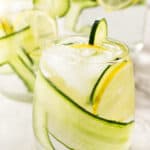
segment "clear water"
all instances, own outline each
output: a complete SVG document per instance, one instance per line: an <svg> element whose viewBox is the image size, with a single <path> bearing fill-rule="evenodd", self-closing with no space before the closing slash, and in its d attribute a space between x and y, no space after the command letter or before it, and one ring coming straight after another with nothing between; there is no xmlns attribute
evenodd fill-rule
<svg viewBox="0 0 150 150"><path fill-rule="evenodd" d="M70 46L59 45L57 46L51 47L50 49L44 52L41 62L42 62L40 67L42 71L50 80L54 82L57 87L58 87L65 93L69 96L86 109L87 109L88 105L86 105L89 101L90 94L96 82L100 75L109 64L107 62L113 61L115 58L120 57L123 53L125 51L123 51L117 47L110 47L106 50L102 50L98 49L98 50L90 48L74 48ZM88 108L91 109L93 108Z"/></svg>
<svg viewBox="0 0 150 150"><path fill-rule="evenodd" d="M142 47L143 42L144 38L144 25L145 21L146 5L136 5L138 6L133 6L122 10L111 12L106 12L102 7L98 7L86 9L82 12L80 17L79 18L77 26L78 30L79 29L85 26L90 25L97 19L106 18L108 22L109 32L109 37L122 41L126 43L133 49L141 49Z"/></svg>
<svg viewBox="0 0 150 150"><path fill-rule="evenodd" d="M68 96L75 100L81 107L90 111L92 106L87 103L89 99L87 98L91 92L91 89L102 72L109 64L105 62L114 60L114 58L119 57L125 52L123 50L113 45L106 45L107 50L102 50L98 49L98 51L92 47L93 48L75 48L71 46L61 45L55 45L50 48L44 52L41 61L40 65L40 69L44 76L49 79L64 93ZM80 122L82 127L83 127L79 116L74 114L75 119L69 119L70 125L66 118L71 118L67 114L71 114L64 105L63 100L57 100L57 94L56 97L53 95L48 87L44 88L45 85L39 80L37 80L36 97L36 102L37 102L34 106L35 121L34 124L39 123L36 127L38 135L38 130L40 131L44 126L49 132L49 139L51 139L55 149L60 150L67 150L66 146L63 145L58 139L62 140L62 137L66 137L67 141L63 140L64 143L68 143L73 141L71 134L72 128L72 124L70 127L71 121L75 122L76 127L80 126ZM47 121L48 126L43 125L41 126L42 118L38 123L38 119L43 116L39 115L43 110L47 112ZM59 117L53 118L55 111L58 113L66 114L66 117L62 117L60 120L66 120L64 124L60 121L59 123ZM121 149L127 150L128 145L128 141ZM66 129L68 124L68 129L66 133L63 127L66 122L68 123L65 125ZM80 145L80 141L76 140L74 143ZM82 133L77 130L77 133L73 137L77 137L78 132ZM40 108L38 112L36 109L36 107ZM94 146L93 144L93 149L97 149ZM61 110L66 110L65 113ZM85 131L88 130L85 126ZM91 137L93 134L91 130ZM71 110L71 106L70 108L68 110ZM70 136L72 138L67 138ZM81 137L81 142L83 139ZM82 143L81 146L83 149ZM85 141L87 140L85 137ZM84 138L84 132L83 135ZM88 139L87 135L86 136ZM40 143L43 144L45 143ZM108 146L109 148L109 143ZM111 148L111 143L110 146ZM40 150L40 145L39 148ZM58 122L57 121L58 118Z"/></svg>

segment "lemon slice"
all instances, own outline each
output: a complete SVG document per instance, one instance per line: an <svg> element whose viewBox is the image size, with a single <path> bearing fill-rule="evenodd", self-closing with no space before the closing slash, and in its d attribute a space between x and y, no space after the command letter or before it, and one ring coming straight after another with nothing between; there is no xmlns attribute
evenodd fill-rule
<svg viewBox="0 0 150 150"><path fill-rule="evenodd" d="M3 32L6 34L9 34L13 32L13 27L9 21L8 19L4 18L0 18L0 25L1 23L0 27L1 25L0 29L4 31Z"/></svg>
<svg viewBox="0 0 150 150"><path fill-rule="evenodd" d="M50 43L52 43L52 41L56 39L57 35L57 29L55 20L43 12L36 10L32 10L30 11L25 11L21 13L18 14L15 21L14 22L15 27L18 28L28 25L30 25L33 32L34 36L35 37L37 41L40 46L45 48L45 46L49 46Z"/></svg>
<svg viewBox="0 0 150 150"><path fill-rule="evenodd" d="M55 18L56 17L62 17L66 15L70 7L70 0L33 0L33 1L35 8L36 8L43 11L47 13L51 16Z"/></svg>
<svg viewBox="0 0 150 150"><path fill-rule="evenodd" d="M8 19L4 18L0 18L0 37L2 37L6 35L7 34L9 34L13 32L13 28L11 24ZM0 74L8 74L13 72L13 71L9 65L4 63L3 65L3 62L0 66Z"/></svg>
<svg viewBox="0 0 150 150"><path fill-rule="evenodd" d="M126 60L112 65L109 65L101 75L96 84L91 95L91 97L93 105L93 109L94 113L102 117L112 120L114 120L122 122L127 122L132 120L134 116L134 84L132 64L130 60Z"/></svg>
<svg viewBox="0 0 150 150"><path fill-rule="evenodd" d="M0 23L0 37L5 35L5 31L3 29L2 23Z"/></svg>
<svg viewBox="0 0 150 150"><path fill-rule="evenodd" d="M72 44L72 47L79 49L78 48L80 49L81 48L85 49L83 48L93 49L98 50L96 51L105 50L105 48L101 46L94 45L86 44Z"/></svg>
<svg viewBox="0 0 150 150"><path fill-rule="evenodd" d="M139 2L141 0L98 0L98 3L107 10L110 11L121 9L126 8L124 7L128 7Z"/></svg>

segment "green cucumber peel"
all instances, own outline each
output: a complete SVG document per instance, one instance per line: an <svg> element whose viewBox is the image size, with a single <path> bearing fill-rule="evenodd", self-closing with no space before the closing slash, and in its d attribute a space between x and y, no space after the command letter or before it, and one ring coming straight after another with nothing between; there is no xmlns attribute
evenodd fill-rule
<svg viewBox="0 0 150 150"><path fill-rule="evenodd" d="M77 107L77 108L81 110L85 113L87 113L87 115L94 117L96 119L101 120L105 122L109 123L113 125L123 126L128 125L133 123L135 121L124 122L120 122L112 120L109 120L93 114L93 113L90 112L86 110L75 102L75 101L68 96L59 89L52 81L45 77L44 76L40 70L39 72L40 76L46 81L48 85L52 88L60 95L66 99L66 101L68 101L73 105Z"/></svg>
<svg viewBox="0 0 150 150"><path fill-rule="evenodd" d="M92 90L90 97L90 103L93 104L94 103L93 100L94 95L97 87L99 83L100 82L107 71L107 69L108 71L111 66L112 65L110 65L108 65L104 70L96 82Z"/></svg>
<svg viewBox="0 0 150 150"><path fill-rule="evenodd" d="M13 32L9 34L8 34L5 36L0 37L0 40L6 39L14 36L18 34L19 33L21 33L31 28L29 27L31 26L27 26L15 32Z"/></svg>
<svg viewBox="0 0 150 150"><path fill-rule="evenodd" d="M12 57L11 61L10 59L8 63L14 71L23 82L26 86L28 90L28 91L33 92L34 90L35 75L33 71L29 68L28 67L21 58L22 57L20 57L16 56Z"/></svg>
<svg viewBox="0 0 150 150"><path fill-rule="evenodd" d="M106 147L108 141L108 147L104 149L112 148L115 144L115 148L116 147L124 145L128 141L131 129L133 126L133 121L126 123L118 122L110 120L105 119L95 115L87 111L73 100L64 93L48 78L43 75L41 71L39 71L37 76L37 80L35 88L35 100L33 106L33 126L35 135L43 147L48 150L52 150L52 137L59 142L65 146L71 149L75 149L77 145L78 147L82 147L77 149L83 149L83 144L84 145L87 144L86 146L90 149L92 149L87 146L91 146L90 143L90 138L92 139L94 138L97 139L91 142L97 146L101 145L102 142L101 150L105 144ZM81 142L81 146L76 143L74 147L71 143L66 143L66 128L67 124L69 129L68 133L72 132L68 138L74 141L74 139ZM79 127L78 124L79 119L83 120L84 117L84 122L80 121ZM60 127L55 124L56 122L60 124L63 123ZM86 141L86 136L89 140L89 141ZM88 138L89 133L92 135ZM87 126L88 122L91 125ZM54 113L56 116L53 118ZM54 127L52 121L54 121ZM77 136L80 139L76 139ZM54 105L56 107L53 109ZM120 132L123 133L124 134L120 134ZM68 125L68 121L70 121L69 123ZM117 150L121 150L120 148ZM83 133L83 138L82 136Z"/></svg>
<svg viewBox="0 0 150 150"><path fill-rule="evenodd" d="M13 45L12 40L13 40L12 38L18 37L16 36L22 34L31 28L28 26L26 26L26 27L22 29L12 33L8 34L4 36L0 37L0 48L1 46L0 53L0 65L4 64L8 62L9 58L12 54L12 50L11 45ZM16 53L16 52L17 51L13 52Z"/></svg>
<svg viewBox="0 0 150 150"><path fill-rule="evenodd" d="M27 88L29 90L27 91L33 92L34 88L35 76L33 69L33 62L31 58L27 52L23 47L22 49L22 43L27 33L28 34L29 34L30 28L30 26L27 26L17 31L6 35L2 37L0 37L0 48L1 46L0 53L0 65L9 64L14 71L23 82ZM19 44L21 45L16 45Z"/></svg>
<svg viewBox="0 0 150 150"><path fill-rule="evenodd" d="M33 116L36 116L36 121L34 117L33 119L33 125L34 129L33 127L34 133L35 135L41 145L48 150L55 150L55 149L50 139L49 140L49 136L47 128L47 113L42 109L39 108L42 106L38 106L37 105L36 102L37 103L35 99L33 106L33 111ZM36 105L38 107L35 107L34 107ZM34 113L37 112L36 114ZM40 120L37 120L38 119Z"/></svg>
<svg viewBox="0 0 150 150"><path fill-rule="evenodd" d="M105 18L104 18L100 20L96 20L93 25L91 31L89 39L89 44L94 45L100 46L102 43L103 42L107 39L108 35L108 31L107 22Z"/></svg>
<svg viewBox="0 0 150 150"><path fill-rule="evenodd" d="M27 52L25 48L22 48L18 51L18 55L22 60L28 68L32 70L34 63L32 59L28 53Z"/></svg>

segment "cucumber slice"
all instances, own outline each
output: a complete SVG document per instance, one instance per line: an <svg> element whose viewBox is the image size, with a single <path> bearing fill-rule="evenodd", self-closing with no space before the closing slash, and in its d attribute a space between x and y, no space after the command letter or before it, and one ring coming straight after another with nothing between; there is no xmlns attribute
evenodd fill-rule
<svg viewBox="0 0 150 150"><path fill-rule="evenodd" d="M107 22L104 18L100 20L96 20L93 25L91 31L89 40L89 44L96 45L100 46L105 39L106 41L106 39L108 35Z"/></svg>
<svg viewBox="0 0 150 150"><path fill-rule="evenodd" d="M17 39L20 39L20 41L23 33L24 35L25 31L28 31L30 27L28 26L20 30L9 34L5 36L0 37L0 45L1 49L0 50L0 65L7 63L9 58L14 51L15 50L10 50L12 49L11 46L12 42L11 42L14 37L14 40L17 36Z"/></svg>
<svg viewBox="0 0 150 150"><path fill-rule="evenodd" d="M43 49L50 46L52 43L57 37L57 33L56 20L48 15L44 12L43 12L36 10L31 10L29 11L25 11L18 14L17 15L15 19L13 24L16 30L17 28L23 27L27 25L30 25L32 32L32 34L28 34L25 41L26 50L28 50L28 51L36 48L38 49L39 47ZM34 41L33 38L33 34L34 36ZM31 41L32 39L32 43Z"/></svg>
<svg viewBox="0 0 150 150"><path fill-rule="evenodd" d="M70 0L34 0L34 2L35 8L45 11L51 16L55 18L56 17L63 17L68 11L70 7Z"/></svg>
<svg viewBox="0 0 150 150"><path fill-rule="evenodd" d="M9 64L15 72L17 74L27 87L30 92L32 92L34 89L35 75L33 71L29 68L28 67L21 58L22 57L16 56L15 56L10 59L12 60L9 60L8 64L9 62Z"/></svg>
<svg viewBox="0 0 150 150"><path fill-rule="evenodd" d="M54 150L53 144L52 143L50 139L49 141L49 136L47 130L47 113L43 108L45 107L41 107L39 104L39 101L37 104L36 95L34 98L35 100L33 102L33 127L35 135L39 141L42 146L48 150Z"/></svg>
<svg viewBox="0 0 150 150"><path fill-rule="evenodd" d="M43 76L42 73L38 73L36 85L35 90L35 97L33 113L33 125L35 134L38 139L44 147L46 149L52 149L51 142L50 138L49 138L48 134L52 134L60 141L69 147L74 149L83 150L83 149L90 150L97 150L97 148L104 150L127 150L129 147L129 142L128 142L133 124L133 121L126 123L116 122L111 120L107 120L97 116L87 111L73 100L65 94L48 79Z"/></svg>
<svg viewBox="0 0 150 150"><path fill-rule="evenodd" d="M0 22L2 26L3 31L5 32L5 36L8 35L9 35L14 32L14 27L13 26L8 19L4 18L1 18L1 22ZM23 47L21 52L21 50L17 52L20 54L18 54L20 58L21 60L22 58L22 60L31 70L32 64L33 66L33 61L32 60L28 54L25 50ZM30 37L29 40L30 38L30 42L31 44L31 40L32 42L33 40L32 41ZM30 35L32 34L27 34ZM25 36L24 39L26 38Z"/></svg>
<svg viewBox="0 0 150 150"><path fill-rule="evenodd" d="M31 71L33 68L34 62L33 61L29 54L28 54L26 49L22 48L20 48L22 49L18 51L18 55L22 61L24 64L25 62L25 64Z"/></svg>
<svg viewBox="0 0 150 150"><path fill-rule="evenodd" d="M1 46L0 55L0 64L6 64L6 63L10 65L15 72L25 84L27 87L29 91L33 91L34 85L35 76L32 68L33 64L31 60L25 51L22 50L23 46L24 38L27 36L25 35L31 34L30 28L31 27L27 26L22 29L18 31L12 33L0 38L0 48Z"/></svg>
<svg viewBox="0 0 150 150"><path fill-rule="evenodd" d="M95 94L96 89L98 86L99 82L100 82L107 71L112 65L108 65L105 69L101 74L97 81L96 82L93 88L90 96L90 100L93 105L93 99L95 98L93 98Z"/></svg>
<svg viewBox="0 0 150 150"><path fill-rule="evenodd" d="M131 120L133 120L134 116L134 98L135 100L134 91L134 81L132 72L133 72L132 64L129 60L125 60L109 66L103 73L97 81L93 89L91 96L91 100L93 104L93 110L94 114L96 114L105 118L110 118L108 119L114 120L114 119L118 121L125 122Z"/></svg>
<svg viewBox="0 0 150 150"><path fill-rule="evenodd" d="M74 150L74 149L68 146L64 143L58 139L57 140L57 136L56 138L52 133L49 132L49 137L51 140L53 144L54 148L54 149L59 150Z"/></svg>
<svg viewBox="0 0 150 150"><path fill-rule="evenodd" d="M70 29L72 31L77 31L76 26L78 19L81 13L84 9L92 7L97 6L97 2L96 1L88 0L83 0L85 1L79 0L72 0L71 2L71 6L66 16L66 25L65 23L66 28Z"/></svg>

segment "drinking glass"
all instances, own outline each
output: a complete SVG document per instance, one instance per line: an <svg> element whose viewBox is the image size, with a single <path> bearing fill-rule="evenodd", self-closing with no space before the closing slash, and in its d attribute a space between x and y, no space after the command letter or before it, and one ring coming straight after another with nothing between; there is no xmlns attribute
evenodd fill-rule
<svg viewBox="0 0 150 150"><path fill-rule="evenodd" d="M64 39L43 52L40 63L35 86L35 91L33 109L33 128L38 144L40 150L43 148L49 150L53 149L60 150L64 149L91 150L105 149L118 150L128 150L130 146L130 139L133 127L134 109L134 83L132 65L128 52L128 48L123 44L119 44L113 40L102 43L100 47L88 45L86 39L79 37L69 37Z"/></svg>
<svg viewBox="0 0 150 150"><path fill-rule="evenodd" d="M38 64L38 60L43 47L50 45L52 39L56 37L56 28L55 21L48 16L44 13L36 10L33 10L33 6L32 1L1 1L0 4L1 10L0 8L1 13L0 18L0 51L1 55L0 60L1 65L0 70L0 92L4 95L13 99L27 102L32 100L32 94L34 86L35 75ZM16 58L9 58L13 55L16 55ZM8 57L4 62L2 60Z"/></svg>

